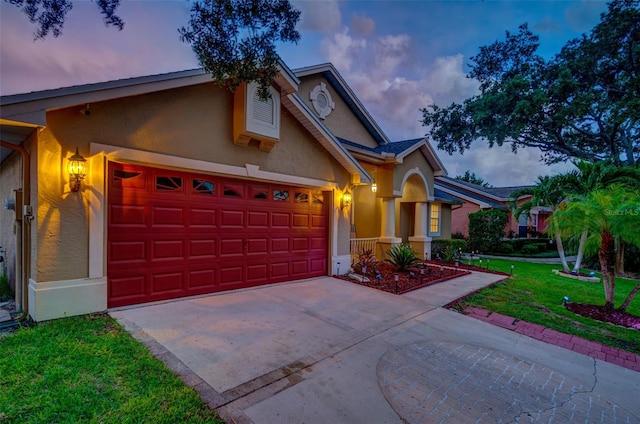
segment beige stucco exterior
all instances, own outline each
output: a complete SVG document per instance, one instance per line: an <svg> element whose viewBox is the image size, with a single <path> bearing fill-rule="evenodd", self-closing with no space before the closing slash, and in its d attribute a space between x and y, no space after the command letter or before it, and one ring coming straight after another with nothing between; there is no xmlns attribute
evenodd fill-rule
<svg viewBox="0 0 640 424"><path fill-rule="evenodd" d="M261 151L251 144L247 147L234 145L232 137L232 93L211 84L210 83L91 104L89 117L84 114L85 105L47 112L47 126L40 133L38 159L38 234L37 281L53 281L86 278L89 274L89 228L88 223L91 206L87 192L94 189L85 183L79 193L71 193L66 172L66 160L78 146L81 154L90 159L88 143L97 143L140 151L147 151L166 155L240 167L250 164L269 172L334 182L340 188L349 182L349 175L330 155L286 110L282 110L280 141L270 153ZM348 254L348 240L338 244L336 254ZM349 226L339 221L339 226Z"/></svg>
<svg viewBox="0 0 640 424"><path fill-rule="evenodd" d="M315 111L309 96L312 90L321 83L325 84L335 104L335 109L328 116L324 118L324 122L336 136L349 140L368 147L375 148L378 144L369 132L351 111L345 102L336 92L329 82L320 74L313 75L301 78L301 83L299 89L300 96L311 110Z"/></svg>
<svg viewBox="0 0 640 424"><path fill-rule="evenodd" d="M260 138L250 134L238 142L238 113L248 108L237 103L246 96L235 95L199 75L189 74L188 79L159 79L156 85L146 90L135 84L120 88L78 94L78 101L61 100L64 105L56 106L56 97L44 97L41 105L30 100L16 106L16 117L22 110L45 113L36 124L43 125L23 144L31 150L32 202L36 213L31 239L31 260L28 290L31 316L37 321L104 310L107 304L106 247L108 211L107 163L111 161L133 163L154 167L311 187L322 190L330 201L329 273L347 270L351 252L350 237L379 238L377 255L382 259L386 249L397 243L409 241L422 256L429 251L431 239L426 228L428 205L434 202L433 193L434 175L433 154L418 143L399 156L378 154L372 150L385 138L365 110L353 110L323 75L324 71L301 77L280 91L279 138L269 139L267 149ZM76 149L88 160L88 172L77 193L71 190L66 162ZM335 109L324 118L316 115L308 93L323 82L335 104ZM440 238L450 237L450 209L442 206ZM15 181L15 160L12 156L2 174ZM342 145L336 137L347 139L365 148L348 153L353 146ZM342 200L348 190L354 195L351 205L345 205ZM4 219L0 223L3 244L8 225ZM375 179L379 191L371 192L371 178ZM356 99L349 98L356 108L363 108Z"/></svg>

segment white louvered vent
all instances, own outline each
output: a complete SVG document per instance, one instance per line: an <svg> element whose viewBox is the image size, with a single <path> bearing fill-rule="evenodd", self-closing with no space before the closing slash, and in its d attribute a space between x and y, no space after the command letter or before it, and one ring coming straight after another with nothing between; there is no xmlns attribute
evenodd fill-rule
<svg viewBox="0 0 640 424"><path fill-rule="evenodd" d="M246 130L255 134L261 135L276 139L279 139L280 119L280 95L272 86L269 91L272 96L265 100L261 100L258 94L258 84L252 82L247 85L246 102Z"/></svg>
<svg viewBox="0 0 640 424"><path fill-rule="evenodd" d="M273 125L274 113L273 114L274 105L273 98L266 99L266 101L260 99L258 94L258 90L255 90L252 100L253 102L253 119L262 122L264 122L270 125Z"/></svg>

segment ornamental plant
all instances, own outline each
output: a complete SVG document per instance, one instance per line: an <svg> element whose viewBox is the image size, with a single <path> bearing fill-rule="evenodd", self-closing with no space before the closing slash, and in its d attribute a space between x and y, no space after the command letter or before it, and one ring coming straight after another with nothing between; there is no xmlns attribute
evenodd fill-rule
<svg viewBox="0 0 640 424"><path fill-rule="evenodd" d="M373 249L362 249L358 254L358 259L356 264L360 266L360 270L362 274L366 274L367 268L375 266L378 262L378 261L374 254Z"/></svg>
<svg viewBox="0 0 640 424"><path fill-rule="evenodd" d="M405 271L421 259L416 256L416 254L409 244L403 244L394 245L390 250L385 253L390 257L386 260L391 263L400 271Z"/></svg>

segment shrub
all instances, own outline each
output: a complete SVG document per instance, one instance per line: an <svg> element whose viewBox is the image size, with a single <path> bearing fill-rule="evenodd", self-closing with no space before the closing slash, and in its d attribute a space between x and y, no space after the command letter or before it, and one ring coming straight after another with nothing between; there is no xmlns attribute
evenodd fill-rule
<svg viewBox="0 0 640 424"><path fill-rule="evenodd" d="M508 217L506 211L495 209L490 210L482 210L468 215L469 219L469 249L481 252L491 252L495 250L504 236L504 229L508 221Z"/></svg>
<svg viewBox="0 0 640 424"><path fill-rule="evenodd" d="M374 255L373 249L362 249L358 254L358 259L354 267L354 271L366 274L367 269L371 270L370 269L378 263L378 261Z"/></svg>
<svg viewBox="0 0 640 424"><path fill-rule="evenodd" d="M458 240L465 240L466 242L466 238L465 235L461 232L455 232L451 234L451 239Z"/></svg>
<svg viewBox="0 0 640 424"><path fill-rule="evenodd" d="M431 249L432 253L431 258L438 258L448 263L454 262L455 260L459 259L460 255L466 248L466 241L458 239L443 239L432 242Z"/></svg>
<svg viewBox="0 0 640 424"><path fill-rule="evenodd" d="M522 253L525 254L531 255L539 252L539 249L537 245L533 244L528 244L530 245L525 245L521 250Z"/></svg>
<svg viewBox="0 0 640 424"><path fill-rule="evenodd" d="M420 260L416 255L410 245L406 244L399 244L394 246L386 252L390 259L386 260L396 266L399 271L403 271L410 267Z"/></svg>

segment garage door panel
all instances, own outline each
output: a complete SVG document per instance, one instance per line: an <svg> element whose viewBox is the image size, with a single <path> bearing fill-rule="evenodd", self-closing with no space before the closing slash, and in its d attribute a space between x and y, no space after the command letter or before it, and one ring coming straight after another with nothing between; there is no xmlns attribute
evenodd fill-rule
<svg viewBox="0 0 640 424"><path fill-rule="evenodd" d="M269 216L268 212L258 211L248 211L248 227L254 229L264 229L268 228L269 220Z"/></svg>
<svg viewBox="0 0 640 424"><path fill-rule="evenodd" d="M152 209L152 224L155 226L178 226L182 227L185 225L184 218L184 213L183 208L179 207L174 207L154 206Z"/></svg>
<svg viewBox="0 0 640 424"><path fill-rule="evenodd" d="M139 296L145 296L145 274L141 275L127 275L129 276L110 278L109 293L112 299L129 298Z"/></svg>
<svg viewBox="0 0 640 424"><path fill-rule="evenodd" d="M310 259L310 266L309 270L310 276L320 276L326 274L327 264L327 260L323 257L319 257L321 258Z"/></svg>
<svg viewBox="0 0 640 424"><path fill-rule="evenodd" d="M202 227L208 227L213 230L216 226L216 209L191 208L189 212L190 220L190 226L201 228Z"/></svg>
<svg viewBox="0 0 640 424"><path fill-rule="evenodd" d="M290 263L286 259L285 261L277 262L275 261L270 264L271 277L280 281L281 279L289 276L289 269Z"/></svg>
<svg viewBox="0 0 640 424"><path fill-rule="evenodd" d="M268 266L265 262L261 264L249 265L247 267L247 280L252 283L264 283L268 282Z"/></svg>
<svg viewBox="0 0 640 424"><path fill-rule="evenodd" d="M322 215L314 214L312 215L311 216L311 228L321 229L325 229L327 220L326 221L326 216Z"/></svg>
<svg viewBox="0 0 640 424"><path fill-rule="evenodd" d="M238 210L221 210L221 221L220 226L222 229L229 228L244 228L244 211Z"/></svg>
<svg viewBox="0 0 640 424"><path fill-rule="evenodd" d="M248 247L247 252L249 255L264 254L268 254L268 238L265 237L261 238L251 238L247 240L247 245Z"/></svg>
<svg viewBox="0 0 640 424"><path fill-rule="evenodd" d="M244 271L244 266L240 265L236 265L234 266L225 266L220 268L220 285L224 287L225 286L241 286L245 280Z"/></svg>
<svg viewBox="0 0 640 424"><path fill-rule="evenodd" d="M291 239L291 250L296 253L301 252L305 252L309 250L309 242L308 238L304 237L296 237Z"/></svg>
<svg viewBox="0 0 640 424"><path fill-rule="evenodd" d="M163 294L167 292L179 292L183 290L183 272L158 272L153 274L151 278L152 280L152 295L159 294Z"/></svg>
<svg viewBox="0 0 640 424"><path fill-rule="evenodd" d="M280 227L281 228L286 228L286 229L290 228L290 213L274 212L271 215L271 227L276 228Z"/></svg>
<svg viewBox="0 0 640 424"><path fill-rule="evenodd" d="M152 248L151 261L154 262L166 260L184 260L184 251L183 240L151 240L151 246Z"/></svg>
<svg viewBox="0 0 640 424"><path fill-rule="evenodd" d="M222 238L220 242L220 256L242 256L244 253L244 247L245 241L241 238Z"/></svg>
<svg viewBox="0 0 640 424"><path fill-rule="evenodd" d="M328 206L324 205L323 195L316 191L267 183L157 169L135 165L109 163L107 248L108 306L112 307L260 285L327 274Z"/></svg>
<svg viewBox="0 0 640 424"><path fill-rule="evenodd" d="M292 217L292 226L295 228L307 228L309 225L309 215L307 214L293 214Z"/></svg>
<svg viewBox="0 0 640 424"><path fill-rule="evenodd" d="M216 239L195 239L189 240L189 258L209 259L213 259L217 256L216 247Z"/></svg>
<svg viewBox="0 0 640 424"><path fill-rule="evenodd" d="M317 251L322 250L320 251L325 251L327 247L327 245L326 247L327 242L326 238L322 237L310 237L310 250Z"/></svg>
<svg viewBox="0 0 640 424"><path fill-rule="evenodd" d="M146 261L146 245L144 241L115 241L110 244L110 252L109 252L111 259L114 263L129 263L142 262Z"/></svg>
<svg viewBox="0 0 640 424"><path fill-rule="evenodd" d="M287 237L283 237L275 238L275 237L271 239L271 252L274 253L287 253L290 251L289 246L289 238Z"/></svg>
<svg viewBox="0 0 640 424"><path fill-rule="evenodd" d="M291 267L293 276L299 276L308 274L309 270L309 264L308 260L293 260L291 264Z"/></svg>
<svg viewBox="0 0 640 424"><path fill-rule="evenodd" d="M204 269L190 270L188 273L188 282L187 286L189 290L215 289L217 285L217 277L216 279L217 270L214 268L210 268L208 269Z"/></svg>
<svg viewBox="0 0 640 424"><path fill-rule="evenodd" d="M109 212L109 225L114 226L118 226L130 228L133 227L144 227L147 225L146 220L146 210L145 206L127 205L110 205Z"/></svg>

